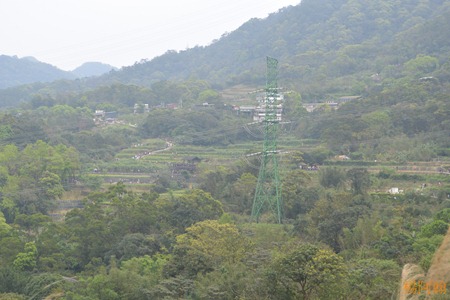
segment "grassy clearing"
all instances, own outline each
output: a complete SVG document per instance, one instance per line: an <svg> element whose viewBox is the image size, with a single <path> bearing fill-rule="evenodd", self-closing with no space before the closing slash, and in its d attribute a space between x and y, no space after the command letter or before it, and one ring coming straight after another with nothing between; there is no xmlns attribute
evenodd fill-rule
<svg viewBox="0 0 450 300"><path fill-rule="evenodd" d="M261 247L265 249L272 249L283 243L287 242L290 238L289 232L292 226L290 225L279 224L259 223L243 223L238 225L244 233L254 242L257 247Z"/></svg>
<svg viewBox="0 0 450 300"><path fill-rule="evenodd" d="M61 201L68 201L77 199L83 199L88 193L89 192L85 189L82 189L77 188L66 191L65 190L63 194L60 198Z"/></svg>

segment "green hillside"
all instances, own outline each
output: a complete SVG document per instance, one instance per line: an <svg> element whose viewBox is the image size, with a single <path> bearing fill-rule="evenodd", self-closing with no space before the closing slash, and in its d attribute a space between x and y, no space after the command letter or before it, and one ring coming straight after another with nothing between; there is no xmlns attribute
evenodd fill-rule
<svg viewBox="0 0 450 300"><path fill-rule="evenodd" d="M263 57L268 56L278 57L284 67L279 74L283 84L291 88L301 89L303 95L309 95L310 84L318 96L323 96L329 83L335 90L340 84L331 80L345 77L351 82L376 73L387 72L393 65L402 64L419 55L436 56L443 64L448 58L449 45L446 32L433 30L432 28L446 28L449 16L448 1L419 2L415 1L373 1L369 3L362 1L305 1L294 7L290 7L271 15L265 19L252 19L233 32L224 35L209 46L190 49L179 52L169 51L165 54L150 61L137 64L104 79L114 78L122 82L148 84L162 80L182 80L190 77L207 80L222 87L232 84L264 84L263 69ZM345 94L353 90L343 90ZM324 87L323 78L327 81Z"/></svg>
<svg viewBox="0 0 450 300"><path fill-rule="evenodd" d="M126 84L135 84L149 87L156 82L167 80L181 81L190 78L206 80L215 87L220 88L236 84L263 85L264 56L272 56L278 58L284 66L280 73L280 78L286 87L301 90L305 99L313 99L338 92L347 94L361 91L362 86L372 74L381 74L385 77L397 77L394 67L403 64L419 55L428 55L438 58L441 65L448 59L449 43L445 30L433 30L433 28L447 28L449 10L447 1L372 1L369 5L364 1L316 1L306 0L295 6L286 8L263 19L251 19L235 31L225 34L208 46L191 48L183 51L170 51L149 61L143 61L99 78L69 84L65 83L66 90L92 87L119 82ZM344 87L342 83L344 79L347 83Z"/></svg>
<svg viewBox="0 0 450 300"><path fill-rule="evenodd" d="M303 0L298 6L286 8L263 19L253 19L209 45L179 52L169 51L160 57L98 77L29 84L0 91L0 200L0 299L48 299L75 300L98 299L282 299L343 299L448 298L449 275L444 263L448 250L450 215L450 54L449 40L450 1L439 0L421 1ZM276 139L282 210L282 224L277 224L269 209L263 210L257 223L250 221L260 168L266 122L256 122L256 107L264 97L267 55L279 59L277 82L284 101Z"/></svg>

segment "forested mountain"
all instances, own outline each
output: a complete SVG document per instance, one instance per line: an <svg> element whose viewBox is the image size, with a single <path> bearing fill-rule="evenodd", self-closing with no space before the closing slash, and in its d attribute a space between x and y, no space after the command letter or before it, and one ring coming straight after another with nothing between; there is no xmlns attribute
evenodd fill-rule
<svg viewBox="0 0 450 300"><path fill-rule="evenodd" d="M1 107L12 106L0 113L0 299L58 299L63 300L102 299L252 299L294 300L301 299L447 299L450 274L446 262L450 261L450 100L450 0L303 0L299 6L289 7L262 20L253 19L209 45L179 52L169 51L160 57L97 77L28 84L0 91ZM265 85L266 55L279 58L279 84L283 89L282 121L277 128L277 152L283 224L277 224L268 206L257 223L250 223L256 187L259 180L265 122L254 122L250 112L265 95L253 92Z"/></svg>
<svg viewBox="0 0 450 300"><path fill-rule="evenodd" d="M19 85L36 82L48 82L60 79L71 79L76 78L69 72L63 71L49 64L43 63L31 57L20 58L13 56L0 55L0 89L6 88Z"/></svg>
<svg viewBox="0 0 450 300"><path fill-rule="evenodd" d="M87 106L92 110L102 108L125 113L132 111L135 103L148 103L151 107L182 102L186 108L205 102L235 104L220 97L223 88L239 84L256 88L264 86L265 56L274 56L280 61L279 84L299 94L298 103L291 101L286 103L289 118L295 122L299 137L324 139L336 151L351 152L358 151L360 144L386 137L405 135L409 137L429 133L426 138L444 149L447 141L444 137L449 129L448 116L448 95L450 78L450 40L448 31L450 20L450 1L379 0L368 3L362 0L344 1L304 0L299 5L285 8L264 19L252 19L233 32L226 34L207 47L197 47L179 52L171 51L150 61L139 63L99 77L57 81L49 84L33 84L0 91L0 99L3 106L14 106L21 102L28 108L61 104L77 107ZM345 105L335 113L299 118L299 105L308 102L335 101L343 96L359 96L359 100ZM376 128L378 122L384 120L385 127L382 132ZM175 121L172 125L160 128L174 128ZM181 135L184 131L174 131ZM145 136L154 135L147 132Z"/></svg>
<svg viewBox="0 0 450 300"><path fill-rule="evenodd" d="M329 80L346 76L361 76L386 71L394 65L404 63L420 54L435 56L444 60L449 56L449 44L448 33L444 30L433 30L433 28L446 28L449 22L449 1L419 1L379 0L368 3L362 0L350 1L330 1L304 0L299 5L286 8L263 19L252 19L233 32L225 34L207 47L197 47L179 52L171 51L148 62L142 62L105 77L106 81L115 79L125 83L147 84L161 80L181 80L190 77L207 80L220 86L239 83L260 84L264 82L264 56L277 57L284 66L279 75L286 85L298 88L304 95L308 95L310 87L317 93L328 93L328 84L318 83L324 77Z"/></svg>
<svg viewBox="0 0 450 300"><path fill-rule="evenodd" d="M171 51L150 61L144 61L99 77L56 81L48 84L36 83L0 91L0 99L3 106L13 106L23 102L23 107L35 109L42 106L67 105L74 107L85 107L130 113L136 103L147 104L153 107L169 104L182 104L187 108L206 102L231 105L236 104L221 97L222 89L239 84L256 88L264 85L266 55L276 57L280 61L279 84L298 94L286 103L287 116L294 124L300 138L324 139L334 151L357 152L361 150L359 146L383 137L426 135L427 140L445 149L448 140L444 138L449 130L448 115L448 95L450 78L450 40L448 31L450 20L450 1L379 0L368 3L361 0L346 1L304 0L299 5L285 8L263 19L252 19L233 32L226 34L207 47L197 47L179 52ZM300 108L306 102L336 101L343 96L358 96L360 100L345 104L335 113L317 113L306 118ZM172 125L157 128L167 128L167 132L144 132L142 136L170 135L177 122L172 120ZM377 124L381 120L385 127L380 131ZM173 130L179 135L184 135L184 130ZM144 126L155 127L144 122Z"/></svg>
<svg viewBox="0 0 450 300"><path fill-rule="evenodd" d="M360 94L372 74L380 74L387 78L404 76L398 67L419 55L426 55L436 57L442 66L449 55L450 44L447 31L433 29L448 27L450 16L449 1L383 0L367 2L362 0L346 1L304 0L298 5L285 8L262 19L251 19L235 31L224 34L208 46L196 47L179 52L169 50L165 54L148 61L144 60L136 64L94 79L65 83L65 91L77 91L93 87L115 83L129 84L150 87L157 82L166 80L179 81L190 79L206 80L218 89L237 84L264 85L264 56L275 56L281 63L280 80L284 86L301 92L305 100L317 100L331 94ZM12 103L9 93L0 92L0 102ZM27 87L35 93L42 87ZM46 87L58 90L58 83Z"/></svg>

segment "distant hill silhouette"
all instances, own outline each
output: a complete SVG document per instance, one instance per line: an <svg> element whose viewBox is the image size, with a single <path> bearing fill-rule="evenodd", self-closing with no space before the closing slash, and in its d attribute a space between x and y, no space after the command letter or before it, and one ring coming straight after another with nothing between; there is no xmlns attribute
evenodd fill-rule
<svg viewBox="0 0 450 300"><path fill-rule="evenodd" d="M67 79L72 80L72 79L96 76L99 76L114 70L118 69L110 65L99 62L87 62L70 72L62 70L50 64L42 62L31 56L19 58L15 56L0 55L0 89L3 89L31 83L42 83L51 82L56 80Z"/></svg>
<svg viewBox="0 0 450 300"><path fill-rule="evenodd" d="M50 82L59 79L73 79L76 77L69 72L61 70L54 66L39 61L33 57L18 58L17 56L12 56L0 55L0 89L36 82Z"/></svg>
<svg viewBox="0 0 450 300"><path fill-rule="evenodd" d="M72 71L72 72L75 76L80 78L84 77L99 76L109 72L109 71L113 70L117 70L118 69L110 65L99 62L87 62L82 65Z"/></svg>

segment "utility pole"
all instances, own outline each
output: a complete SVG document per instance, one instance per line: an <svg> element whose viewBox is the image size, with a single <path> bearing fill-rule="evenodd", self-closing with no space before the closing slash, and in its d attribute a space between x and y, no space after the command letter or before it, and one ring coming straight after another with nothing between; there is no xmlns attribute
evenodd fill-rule
<svg viewBox="0 0 450 300"><path fill-rule="evenodd" d="M278 170L277 141L279 124L281 120L282 104L282 98L278 91L277 77L278 75L278 60L267 56L267 69L265 95L260 106L265 109L264 117L261 121L264 127L264 141L259 172L251 214L251 220L258 223L260 218L261 213L267 210L271 210L274 216L276 223L282 223L283 216L281 190L281 184Z"/></svg>

